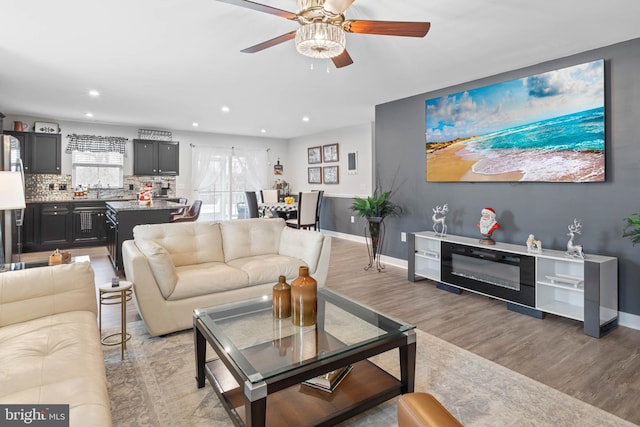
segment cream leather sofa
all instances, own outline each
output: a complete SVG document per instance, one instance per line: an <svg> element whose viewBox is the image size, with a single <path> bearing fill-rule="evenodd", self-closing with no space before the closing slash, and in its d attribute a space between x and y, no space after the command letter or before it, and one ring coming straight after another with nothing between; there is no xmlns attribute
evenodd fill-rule
<svg viewBox="0 0 640 427"><path fill-rule="evenodd" d="M88 262L52 266L0 273L0 403L32 405L47 404L70 404L69 419L71 426L111 426L110 404L105 373L103 354L97 322L96 293L93 270Z"/></svg>
<svg viewBox="0 0 640 427"><path fill-rule="evenodd" d="M124 241L122 251L124 268L127 279L133 282L135 304L150 334L154 336L191 328L193 324L193 310L271 294L273 285L278 282L279 275L285 275L290 281L298 276L299 266L304 265L309 267L310 275L315 278L321 287L325 284L328 271L331 243L331 238L315 231L287 228L283 219L257 219L216 222L196 222L141 225L134 227L134 240Z"/></svg>

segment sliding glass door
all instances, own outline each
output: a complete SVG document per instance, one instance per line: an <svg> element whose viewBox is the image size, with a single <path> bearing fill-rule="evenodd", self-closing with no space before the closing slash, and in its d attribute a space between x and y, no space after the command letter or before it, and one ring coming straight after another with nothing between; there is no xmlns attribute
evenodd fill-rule
<svg viewBox="0 0 640 427"><path fill-rule="evenodd" d="M268 158L266 149L247 149L200 146L194 146L192 153L193 174L192 179L195 197L203 201L200 217L204 220L225 220L243 218L246 211L245 191L257 191L262 188L267 188L268 172Z"/></svg>

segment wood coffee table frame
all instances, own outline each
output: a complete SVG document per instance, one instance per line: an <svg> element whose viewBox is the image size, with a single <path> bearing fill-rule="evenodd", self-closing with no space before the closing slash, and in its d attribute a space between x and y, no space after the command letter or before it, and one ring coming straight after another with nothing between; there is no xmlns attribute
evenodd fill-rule
<svg viewBox="0 0 640 427"><path fill-rule="evenodd" d="M197 386L203 388L207 378L236 426L254 426L280 425L283 417L287 420L286 425L307 426L332 426L398 395L414 391L416 350L416 335L413 328L348 346L342 345L344 351L325 358L312 358L266 379L246 377L233 355L239 358L245 357L229 349L222 330L213 331L200 319L198 309L194 314L194 332ZM407 327L325 288L319 291L317 339L328 344L340 342L324 329L325 305L328 301L364 321L383 323L392 328ZM300 384L305 380L349 364L353 365L352 371L331 394ZM393 349L398 349L400 370L400 380L366 359ZM247 302L247 311L272 307L270 300ZM206 360L207 343L212 347L219 359ZM265 344L242 350L243 354L259 353ZM236 314L239 304L231 304L233 309ZM224 317L224 311L219 311L220 316Z"/></svg>

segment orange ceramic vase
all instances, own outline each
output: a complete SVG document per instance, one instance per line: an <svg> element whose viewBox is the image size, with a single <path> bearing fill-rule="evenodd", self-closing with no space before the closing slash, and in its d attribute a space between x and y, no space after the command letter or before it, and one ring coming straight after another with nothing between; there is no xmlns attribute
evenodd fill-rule
<svg viewBox="0 0 640 427"><path fill-rule="evenodd" d="M308 267L302 265L299 269L299 276L291 282L291 293L292 323L296 326L310 326L315 325L317 318L317 281L309 275Z"/></svg>

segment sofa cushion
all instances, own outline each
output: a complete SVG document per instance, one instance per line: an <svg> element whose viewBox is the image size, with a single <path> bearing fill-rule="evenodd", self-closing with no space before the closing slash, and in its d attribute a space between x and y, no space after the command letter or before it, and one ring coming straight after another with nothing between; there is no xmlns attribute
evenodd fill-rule
<svg viewBox="0 0 640 427"><path fill-rule="evenodd" d="M277 283L280 275L283 275L290 279L297 277L299 272L299 267L304 264L299 258L291 257L275 254L269 254L243 258L239 258L227 263L228 265L245 271L248 275L249 285L255 285L273 282L273 284Z"/></svg>
<svg viewBox="0 0 640 427"><path fill-rule="evenodd" d="M166 300L179 300L203 295L216 293L245 287L249 285L248 273L219 262L212 262L180 267L176 268L178 279L174 291Z"/></svg>
<svg viewBox="0 0 640 427"><path fill-rule="evenodd" d="M97 315L96 293L94 279L94 271L89 262L77 262L49 267L32 268L23 270L9 271L0 274L0 327L66 311L87 310Z"/></svg>
<svg viewBox="0 0 640 427"><path fill-rule="evenodd" d="M300 229L294 229L287 227L281 232L279 254L300 259L302 259L309 268L310 274L313 274L316 270L323 243L323 235L315 231Z"/></svg>
<svg viewBox="0 0 640 427"><path fill-rule="evenodd" d="M171 257L165 248L153 240L137 239L136 244L140 250L146 257L155 280L164 298L168 298L173 292L177 283L178 279L174 264Z"/></svg>
<svg viewBox="0 0 640 427"><path fill-rule="evenodd" d="M224 261L219 223L204 221L200 222L191 222L166 224L155 224L139 225L133 228L135 244L142 240L152 240L164 247L171 257L176 267L195 264Z"/></svg>
<svg viewBox="0 0 640 427"><path fill-rule="evenodd" d="M95 313L91 311L71 311L52 315L6 326L0 329L0 401L5 404L70 404L70 417L71 425L111 426L111 418L102 350Z"/></svg>
<svg viewBox="0 0 640 427"><path fill-rule="evenodd" d="M281 233L285 226L284 220L280 218L274 219L251 219L227 221L220 223L223 244L224 258L225 262L240 258L262 255L278 253Z"/></svg>

